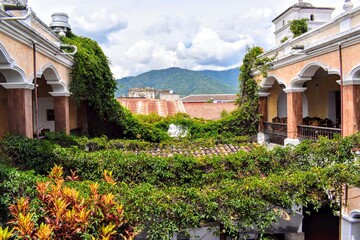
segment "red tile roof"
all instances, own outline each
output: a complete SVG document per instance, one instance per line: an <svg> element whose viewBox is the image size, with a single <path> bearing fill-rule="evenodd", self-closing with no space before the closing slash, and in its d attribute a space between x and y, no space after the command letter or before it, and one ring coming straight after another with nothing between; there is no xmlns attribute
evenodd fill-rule
<svg viewBox="0 0 360 240"><path fill-rule="evenodd" d="M233 102L223 103L189 103L183 102L184 106L187 114L188 114L192 117L208 119L209 120L213 120L221 118L221 112L225 111L229 113L235 110L237 107Z"/></svg>
<svg viewBox="0 0 360 240"><path fill-rule="evenodd" d="M119 98L116 100L122 104L122 105L126 107L133 113L146 115L152 113L156 113L159 115L164 117L169 116L175 115L177 113L185 113L185 110L183 105L182 102L176 101L169 101L154 99L132 98Z"/></svg>
<svg viewBox="0 0 360 240"><path fill-rule="evenodd" d="M156 113L161 116L165 117L168 116L172 116L178 113L185 113L191 116L191 117L202 118L209 120L212 120L221 118L221 112L225 111L229 113L235 110L236 106L233 102L219 103L197 102L187 102L164 100L155 99L133 98L118 98L117 101L121 103L125 107L129 109L132 113L146 115L152 113Z"/></svg>
<svg viewBox="0 0 360 240"><path fill-rule="evenodd" d="M233 102L237 99L237 95L235 94L200 94L196 95L190 95L180 100L184 102L207 102L212 101L229 102Z"/></svg>

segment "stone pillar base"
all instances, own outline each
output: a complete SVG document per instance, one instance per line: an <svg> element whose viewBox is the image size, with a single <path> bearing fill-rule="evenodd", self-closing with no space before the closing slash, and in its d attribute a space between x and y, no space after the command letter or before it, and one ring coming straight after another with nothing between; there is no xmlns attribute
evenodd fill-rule
<svg viewBox="0 0 360 240"><path fill-rule="evenodd" d="M295 145L295 146L300 144L300 140L299 139L295 139L287 138L284 140L284 146L291 144L291 145Z"/></svg>
<svg viewBox="0 0 360 240"><path fill-rule="evenodd" d="M302 232L298 233L288 233L284 234L285 240L305 240L305 234Z"/></svg>
<svg viewBox="0 0 360 240"><path fill-rule="evenodd" d="M262 145L266 144L266 134L262 132L259 132L257 135L257 143Z"/></svg>

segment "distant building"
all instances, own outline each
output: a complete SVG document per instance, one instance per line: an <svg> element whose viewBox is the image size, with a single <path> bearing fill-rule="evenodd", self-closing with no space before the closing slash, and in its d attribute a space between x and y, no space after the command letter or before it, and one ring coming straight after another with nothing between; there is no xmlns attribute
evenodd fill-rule
<svg viewBox="0 0 360 240"><path fill-rule="evenodd" d="M171 90L158 90L154 88L146 87L142 88L130 88L128 91L128 97L131 98L139 98L152 99L171 100L178 100L180 99L180 95L176 94Z"/></svg>
<svg viewBox="0 0 360 240"><path fill-rule="evenodd" d="M201 103L210 102L217 103L224 102L222 103L229 102L235 102L237 98L237 95L235 94L198 94L194 95L190 95L185 97L181 99L182 102L187 103Z"/></svg>
<svg viewBox="0 0 360 240"><path fill-rule="evenodd" d="M222 115L233 111L238 107L235 105L236 95L232 94L213 94L191 95L180 100L173 100L178 98L177 97L171 98L172 94L168 94L163 92L160 99L132 98L117 98L118 102L129 109L132 113L145 115L155 113L163 117L170 116L180 113L185 113L195 118L202 118L208 120L213 120L220 119Z"/></svg>

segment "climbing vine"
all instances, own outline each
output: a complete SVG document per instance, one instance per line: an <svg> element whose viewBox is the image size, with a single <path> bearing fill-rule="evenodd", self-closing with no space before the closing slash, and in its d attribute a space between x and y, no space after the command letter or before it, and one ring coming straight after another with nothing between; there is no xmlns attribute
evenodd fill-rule
<svg viewBox="0 0 360 240"><path fill-rule="evenodd" d="M258 108L258 84L255 79L253 75L253 71L257 70L261 73L263 77L267 77L267 73L270 68L270 63L274 60L276 56L271 58L267 57L259 57L264 52L262 48L257 46L252 47L248 47L245 55L243 59L243 63L240 68L240 73L239 77L240 89L239 98L237 99L237 103L239 107L237 115L244 120L244 116L246 116L247 122L248 127L252 129L256 133L257 121L259 119ZM241 126L244 122L243 120Z"/></svg>
<svg viewBox="0 0 360 240"><path fill-rule="evenodd" d="M149 125L142 124L132 115L130 111L121 106L114 97L114 93L116 89L116 82L110 68L110 62L96 41L83 37L77 36L70 32L67 36L61 39L64 43L77 46L78 50L74 57L74 63L72 69L72 80L70 86L70 90L74 98L78 103L85 102L98 116L102 123L96 121L98 126L97 129L93 130L93 135L101 135L111 133L111 136L117 138L138 138L153 141L159 141L166 137L166 134L155 128Z"/></svg>

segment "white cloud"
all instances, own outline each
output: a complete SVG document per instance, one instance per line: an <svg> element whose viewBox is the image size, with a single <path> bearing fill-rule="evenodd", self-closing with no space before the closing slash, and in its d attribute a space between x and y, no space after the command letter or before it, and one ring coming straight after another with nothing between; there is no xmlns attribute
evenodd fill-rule
<svg viewBox="0 0 360 240"><path fill-rule="evenodd" d="M61 1L49 0L45 3L39 0L29 0L29 4L43 21L49 24L51 13L56 12L65 12L69 14L71 26L76 34L84 35L99 41L105 53L111 60L113 73L117 78L129 75L134 75L153 69L165 68L174 66L192 69L221 69L239 66L247 45L259 45L266 49L272 48L274 42L273 31L271 20L297 1L276 0L270 1L255 0L251 1L215 0L135 0L125 0L121 1L105 0L100 1L88 0L65 0ZM310 2L316 6L325 6L336 7L335 15L341 13L344 1L332 0L311 0ZM360 4L360 0L351 0L356 7Z"/></svg>
<svg viewBox="0 0 360 240"><path fill-rule="evenodd" d="M110 12L107 8L103 8L96 11L93 11L89 13L84 11L79 10L77 15L73 17L73 21L77 28L85 32L93 33L100 32L105 32L115 28L120 28L122 29L127 27L127 20L120 17L118 13L114 12Z"/></svg>

